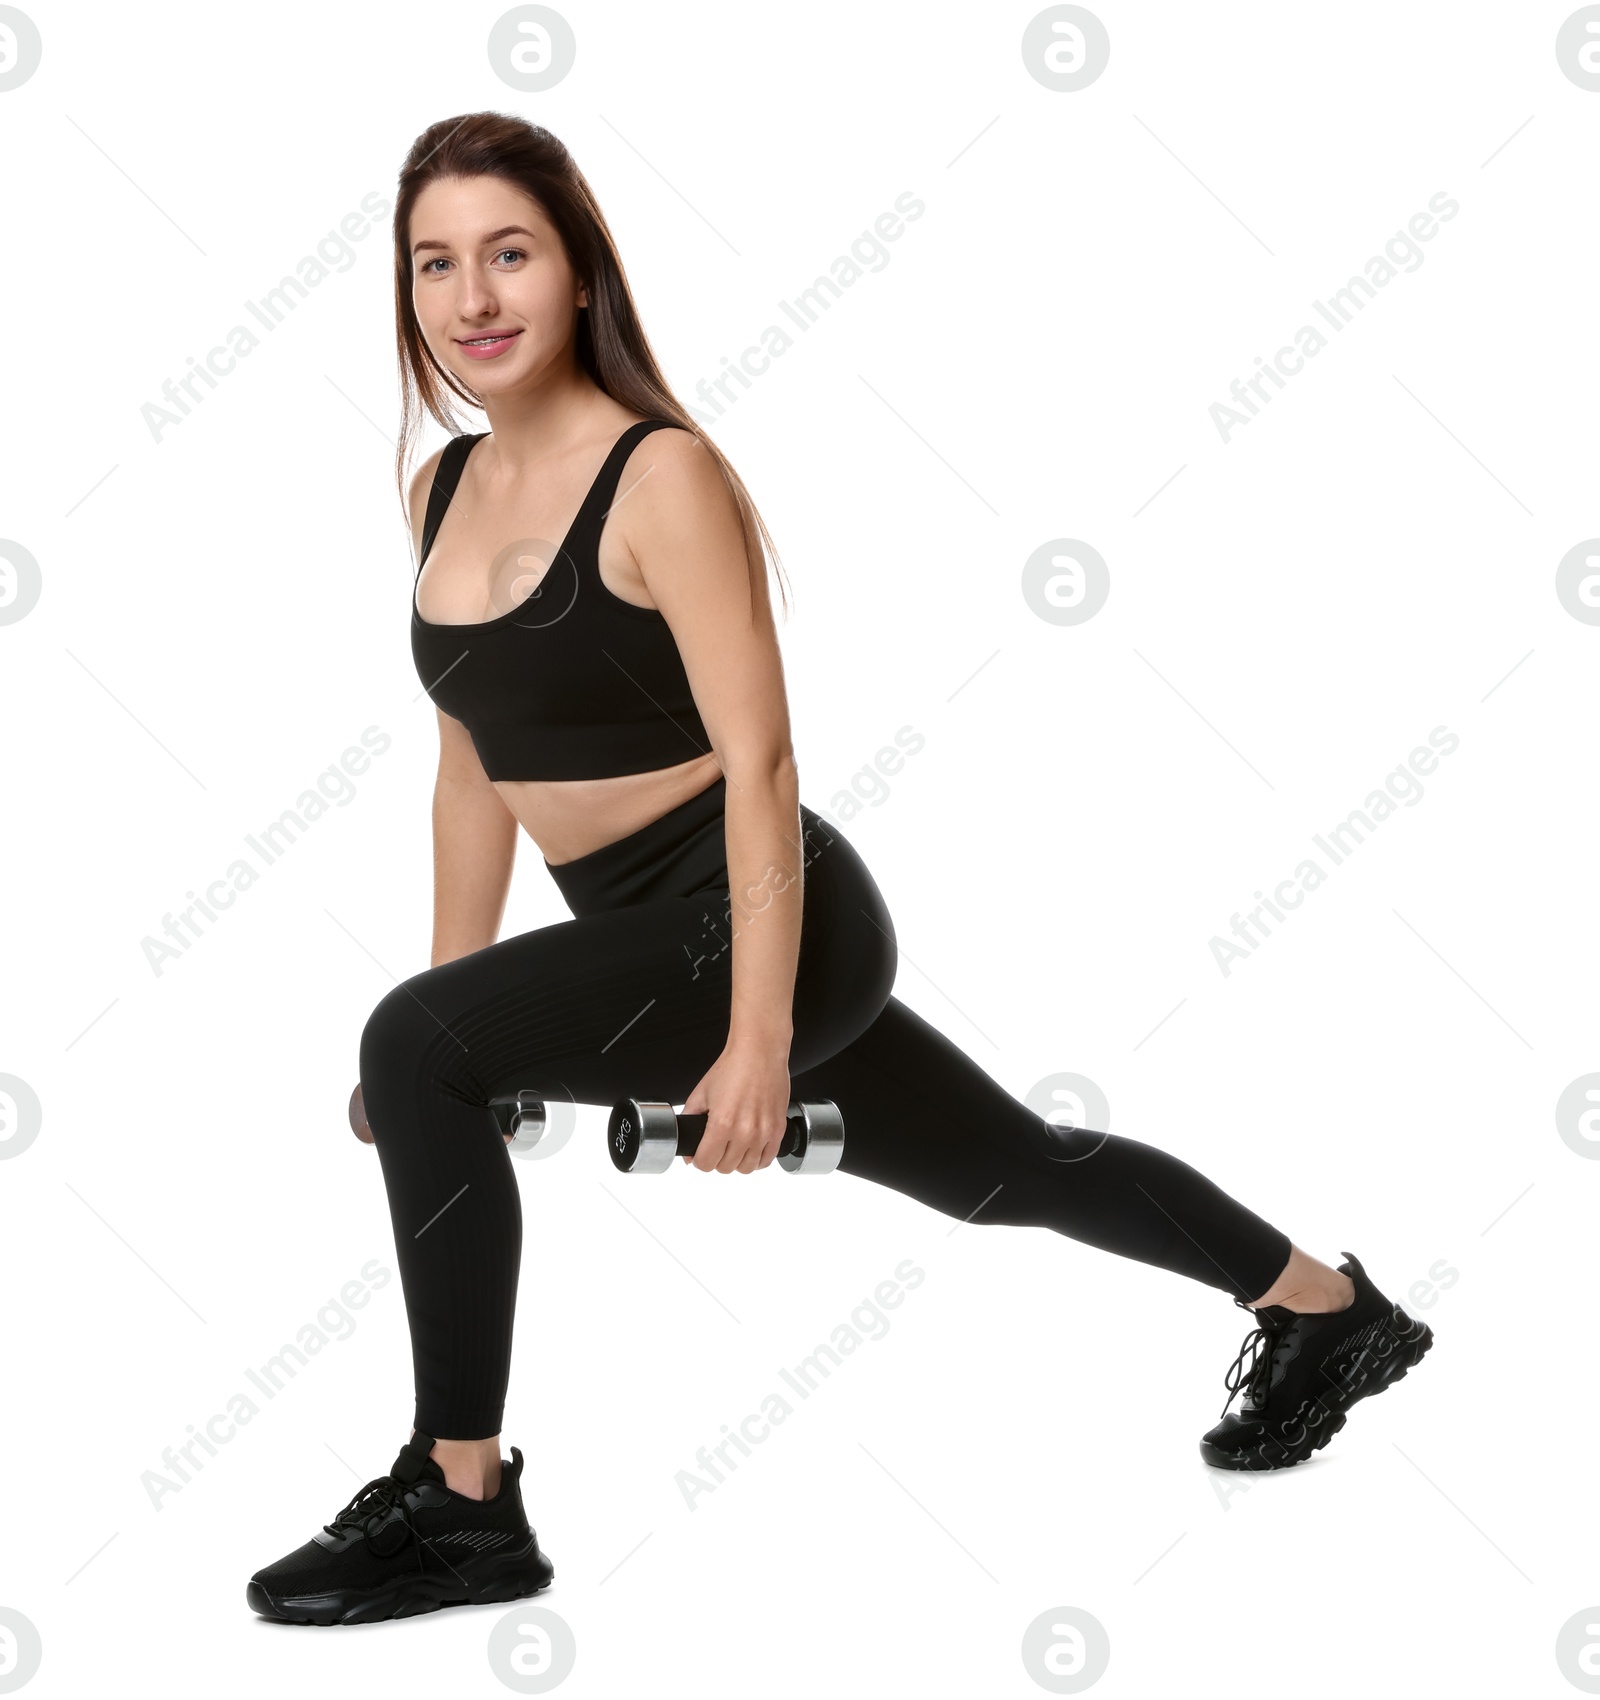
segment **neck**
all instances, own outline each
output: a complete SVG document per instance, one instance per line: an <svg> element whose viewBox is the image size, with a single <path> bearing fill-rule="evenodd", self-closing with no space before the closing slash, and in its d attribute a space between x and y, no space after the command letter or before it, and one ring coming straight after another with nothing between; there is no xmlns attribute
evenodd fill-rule
<svg viewBox="0 0 1600 1700"><path fill-rule="evenodd" d="M618 407L576 364L560 372L543 376L536 385L512 395L486 397L483 404L492 441L488 446L493 469L515 479L556 459L590 437L604 434L603 420Z"/></svg>

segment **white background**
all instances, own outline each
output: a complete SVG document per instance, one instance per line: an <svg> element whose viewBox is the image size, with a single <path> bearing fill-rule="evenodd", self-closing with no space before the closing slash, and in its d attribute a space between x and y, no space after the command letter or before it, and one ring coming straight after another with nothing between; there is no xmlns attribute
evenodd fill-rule
<svg viewBox="0 0 1600 1700"><path fill-rule="evenodd" d="M1102 1694L1574 1693L1553 1657L1560 1626L1594 1602L1593 1163L1558 1136L1556 1099L1597 1060L1593 864L1598 629L1562 607L1556 563L1597 532L1594 173L1600 100L1560 73L1554 38L1571 5L1096 5L1112 41L1106 73L1077 94L1042 87L1020 51L1030 7L567 5L577 64L548 94L513 91L484 50L499 8L342 4L241 11L31 5L45 48L38 74L2 96L8 392L0 530L40 562L38 607L0 632L9 818L1 1068L39 1094L42 1131L0 1171L4 1501L0 1598L43 1636L40 1697L148 1683L173 1693L507 1692L485 1657L498 1606L326 1634L262 1623L244 1605L246 1578L305 1539L396 1453L411 1420L410 1352L398 1278L157 1510L143 1481L372 1260L395 1269L378 1159L346 1127L360 1029L380 996L428 962L434 716L408 655L409 546L391 474L396 392L387 224L158 443L140 413L375 189L388 205L410 140L435 119L491 107L546 123L573 149L614 230L651 339L686 402L909 189L927 212L712 425L776 534L798 603L782 635L805 801L826 810L906 724L927 744L846 829L887 894L903 950L897 992L1019 1097L1050 1073L1080 1072L1108 1096L1111 1128L1180 1153L1323 1258L1354 1250L1393 1297L1418 1288L1435 1352L1305 1466L1263 1479L1210 1473L1195 1451L1249 1318L1214 1291L1039 1231L968 1227L853 1178L617 1176L592 1108L557 1158L519 1163L526 1242L506 1432L579 1654L563 1693L1035 1695L1021 1636L1052 1607L1092 1612L1111 1638ZM870 1341L691 1512L676 1481L909 1256L927 1277ZM1250 958L1223 975L1209 946L1440 727L1460 748ZM1442 190L1460 214L1230 442L1207 414ZM373 725L393 742L337 807L159 975L143 945ZM1048 623L1022 597L1022 563L1056 538L1088 541L1109 565L1107 605L1082 625ZM567 916L526 843L505 934Z"/></svg>

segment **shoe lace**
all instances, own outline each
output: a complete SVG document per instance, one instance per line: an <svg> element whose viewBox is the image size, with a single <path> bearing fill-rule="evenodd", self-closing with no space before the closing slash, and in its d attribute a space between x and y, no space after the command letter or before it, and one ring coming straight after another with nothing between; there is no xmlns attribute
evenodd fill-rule
<svg viewBox="0 0 1600 1700"><path fill-rule="evenodd" d="M358 1491L346 1505L324 1529L329 1535L338 1535L348 1529L360 1527L367 1549L377 1558L388 1558L398 1553L409 1535L416 1554L419 1575L425 1573L426 1567L422 1553L422 1539L414 1523L411 1509L405 1500L405 1485L392 1475L383 1475L371 1481ZM399 1525L402 1530L401 1539L386 1549L374 1537L388 1525L391 1513L399 1512Z"/></svg>
<svg viewBox="0 0 1600 1700"><path fill-rule="evenodd" d="M1221 1414L1225 1415L1234 1398L1243 1393L1245 1400L1259 1406L1264 1404L1269 1383L1274 1352L1284 1330L1282 1324L1267 1322L1258 1324L1246 1336L1224 1379L1229 1395ZM1236 1299L1241 1308L1249 1308Z"/></svg>

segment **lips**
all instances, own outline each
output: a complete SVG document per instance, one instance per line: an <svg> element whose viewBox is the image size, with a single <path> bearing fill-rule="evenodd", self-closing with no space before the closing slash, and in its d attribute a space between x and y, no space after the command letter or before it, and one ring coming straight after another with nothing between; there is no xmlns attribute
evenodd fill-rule
<svg viewBox="0 0 1600 1700"><path fill-rule="evenodd" d="M500 332L483 333L479 336L469 339L456 339L465 354L476 359L493 358L511 347L521 333L518 329Z"/></svg>

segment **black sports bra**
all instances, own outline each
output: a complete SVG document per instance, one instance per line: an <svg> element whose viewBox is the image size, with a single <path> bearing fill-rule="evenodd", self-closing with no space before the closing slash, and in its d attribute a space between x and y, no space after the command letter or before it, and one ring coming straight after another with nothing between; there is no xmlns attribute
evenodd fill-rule
<svg viewBox="0 0 1600 1700"><path fill-rule="evenodd" d="M599 537L625 461L643 436L673 421L643 420L628 427L616 441L554 557L530 597L499 619L467 624L434 624L422 619L412 596L412 650L417 672L435 705L465 725L490 780L555 780L611 777L673 766L710 752L710 742L665 615L617 597L601 580L597 557ZM427 505L417 576L421 571L479 433L454 437L440 456Z"/></svg>

